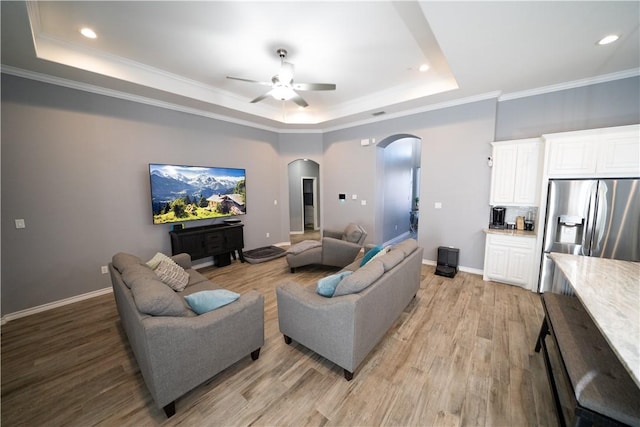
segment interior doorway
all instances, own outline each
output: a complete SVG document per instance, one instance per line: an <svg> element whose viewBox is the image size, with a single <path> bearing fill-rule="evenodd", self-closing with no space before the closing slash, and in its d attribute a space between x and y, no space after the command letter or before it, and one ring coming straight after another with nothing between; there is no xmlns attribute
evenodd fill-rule
<svg viewBox="0 0 640 427"><path fill-rule="evenodd" d="M313 160L307 159L297 159L288 164L289 206L289 232L291 241L302 239L307 240L315 239L319 236L321 211L320 194L320 187L319 164Z"/></svg>
<svg viewBox="0 0 640 427"><path fill-rule="evenodd" d="M317 178L313 177L302 177L302 183L301 187L302 191L303 211L303 221L302 228L305 232L308 230L319 230L318 224L317 195Z"/></svg>

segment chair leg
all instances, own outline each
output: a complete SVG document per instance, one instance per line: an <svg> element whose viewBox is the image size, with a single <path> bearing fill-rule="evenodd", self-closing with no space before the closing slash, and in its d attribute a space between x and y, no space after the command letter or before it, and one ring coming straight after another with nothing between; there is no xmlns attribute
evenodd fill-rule
<svg viewBox="0 0 640 427"><path fill-rule="evenodd" d="M172 402L164 406L163 409L167 417L167 418L171 418L174 414L175 415L176 410L175 409L175 401L172 401Z"/></svg>
<svg viewBox="0 0 640 427"><path fill-rule="evenodd" d="M254 361L258 359L260 354L260 348L257 349L252 352L251 353L251 359Z"/></svg>
<svg viewBox="0 0 640 427"><path fill-rule="evenodd" d="M288 345L291 344L292 340L291 338L285 335L283 335L285 343Z"/></svg>
<svg viewBox="0 0 640 427"><path fill-rule="evenodd" d="M296 268L292 267L291 266L290 271L292 274L295 273L295 269Z"/></svg>
<svg viewBox="0 0 640 427"><path fill-rule="evenodd" d="M344 377L347 381L351 381L353 377L353 373L347 370L348 369L343 369L344 373Z"/></svg>

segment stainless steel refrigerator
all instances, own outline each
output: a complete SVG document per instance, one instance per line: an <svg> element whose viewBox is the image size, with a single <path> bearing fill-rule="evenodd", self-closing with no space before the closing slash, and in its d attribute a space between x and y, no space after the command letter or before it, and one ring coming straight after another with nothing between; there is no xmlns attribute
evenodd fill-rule
<svg viewBox="0 0 640 427"><path fill-rule="evenodd" d="M640 179L601 179L599 180L550 180L549 185L546 220L543 244L543 253L538 292L551 291L560 292L563 290L553 289L553 263L548 254L552 252L633 261L640 261Z"/></svg>

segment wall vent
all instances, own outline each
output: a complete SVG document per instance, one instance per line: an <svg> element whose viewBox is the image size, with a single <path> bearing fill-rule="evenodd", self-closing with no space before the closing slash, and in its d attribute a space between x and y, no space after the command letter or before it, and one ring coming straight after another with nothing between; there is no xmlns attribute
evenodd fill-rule
<svg viewBox="0 0 640 427"><path fill-rule="evenodd" d="M386 112L384 111L379 111L371 114L373 115L371 116L378 116L386 114Z"/></svg>

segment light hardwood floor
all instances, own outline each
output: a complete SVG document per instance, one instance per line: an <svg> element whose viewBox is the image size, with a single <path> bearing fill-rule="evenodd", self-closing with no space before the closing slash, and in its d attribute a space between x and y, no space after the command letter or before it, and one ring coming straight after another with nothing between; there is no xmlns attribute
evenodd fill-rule
<svg viewBox="0 0 640 427"><path fill-rule="evenodd" d="M296 343L287 346L278 330L275 287L287 279L309 284L335 270L318 267L302 268L291 275L283 258L252 266L235 261L228 267L202 269L210 279L240 293L254 288L265 295L265 345L257 362L248 356L176 401L177 414L169 420L152 402L120 326L112 294L106 295L9 322L2 327L1 426L84 425L123 426L170 425L197 426L300 426L305 425L376 426L494 426L557 425L542 358L532 351L543 315L538 295L516 287L483 281L480 276L459 272L454 280L433 275L433 267L423 266L421 288L416 297L357 370L352 381L347 383L338 367Z"/></svg>

